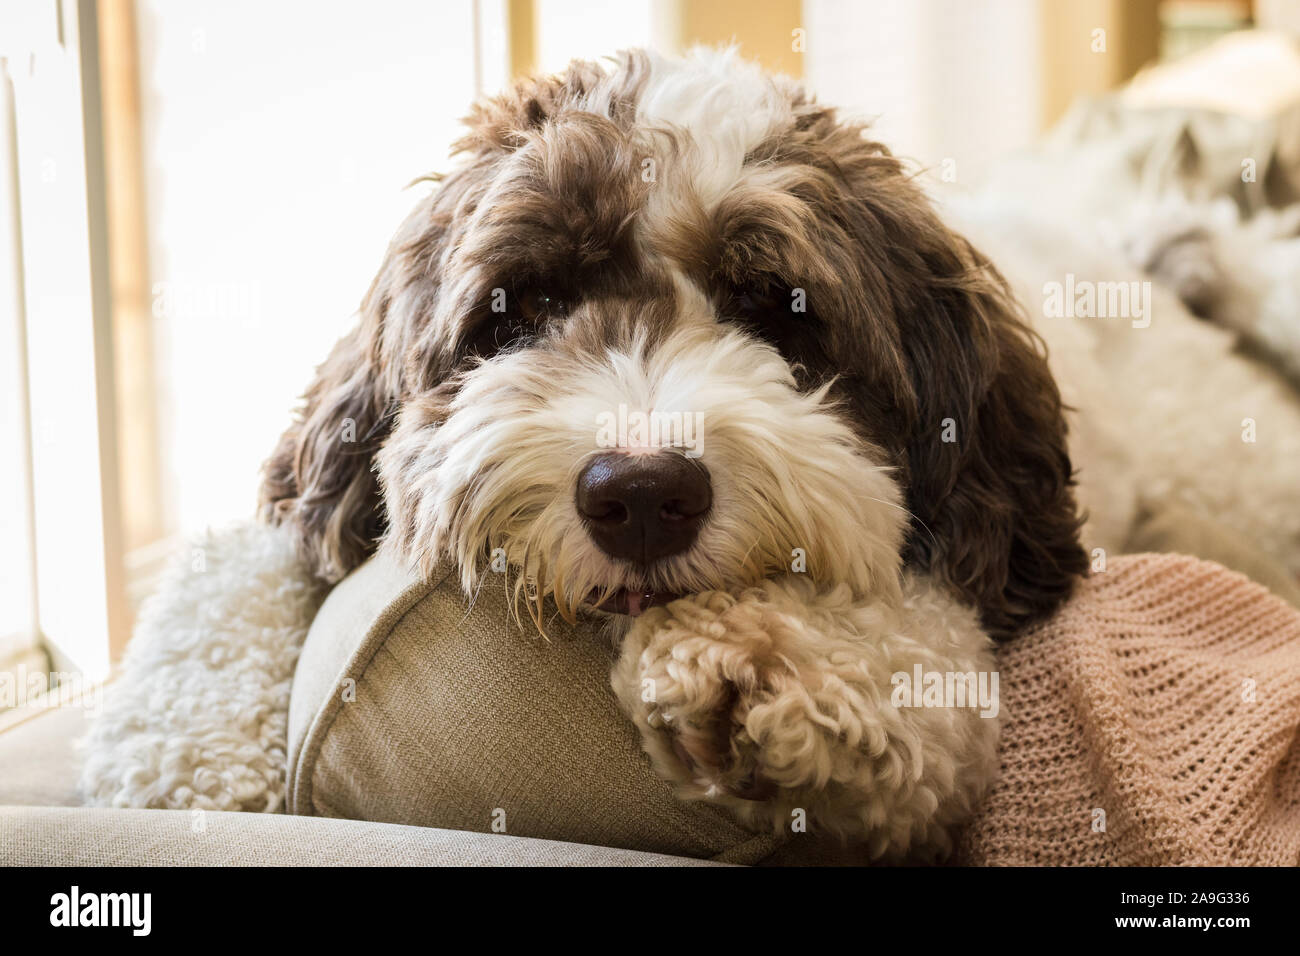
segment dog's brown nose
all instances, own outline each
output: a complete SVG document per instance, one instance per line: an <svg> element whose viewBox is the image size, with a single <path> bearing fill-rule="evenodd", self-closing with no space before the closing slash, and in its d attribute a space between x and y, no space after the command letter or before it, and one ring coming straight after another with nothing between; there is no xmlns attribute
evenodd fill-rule
<svg viewBox="0 0 1300 956"><path fill-rule="evenodd" d="M707 470L696 461L670 451L643 455L617 453L603 454L591 459L578 477L575 504L597 546L611 556L644 564L682 552L692 544L712 504L711 485Z"/></svg>

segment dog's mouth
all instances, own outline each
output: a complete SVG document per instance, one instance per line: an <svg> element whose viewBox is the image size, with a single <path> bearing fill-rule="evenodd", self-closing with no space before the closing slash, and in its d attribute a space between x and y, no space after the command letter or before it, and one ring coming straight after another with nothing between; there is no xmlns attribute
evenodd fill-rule
<svg viewBox="0 0 1300 956"><path fill-rule="evenodd" d="M619 588L603 600L597 601L601 593L595 591L589 595L586 602L597 609L610 613L636 617L651 607L669 603L680 598L680 594L644 588Z"/></svg>

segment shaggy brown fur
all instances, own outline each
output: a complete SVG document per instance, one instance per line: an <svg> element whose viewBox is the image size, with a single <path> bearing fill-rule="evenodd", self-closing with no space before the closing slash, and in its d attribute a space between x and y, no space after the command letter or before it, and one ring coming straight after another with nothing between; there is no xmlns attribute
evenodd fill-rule
<svg viewBox="0 0 1300 956"><path fill-rule="evenodd" d="M862 440L884 450L898 470L913 517L905 552L907 564L938 576L977 608L989 632L1004 637L1055 610L1088 565L1079 538L1062 404L1038 339L1021 319L1002 279L989 263L940 221L919 187L887 149L790 86L792 122L752 152L745 167L753 173L707 217L701 209L645 228L641 238L714 297L720 314L778 347L808 388L829 380ZM323 579L335 582L373 551L389 520L372 467L398 407L417 400L437 404L455 392L457 372L498 350L545 342L548 331L516 307L525 290L541 284L576 298L635 298L671 322L673 287L662 270L649 266L634 231L649 190L638 169L636 102L649 71L645 59L633 53L611 78L593 64L576 64L563 77L525 81L510 93L476 106L459 149L469 160L414 211L396 238L362 308L362 325L339 344L306 394L305 407L268 462L260 499L265 518L297 527L304 555ZM504 318L487 308L492 288L510 289L513 306ZM787 294L805 289L810 310L792 315ZM672 133L655 141L671 157ZM587 109L598 91L602 113Z"/></svg>

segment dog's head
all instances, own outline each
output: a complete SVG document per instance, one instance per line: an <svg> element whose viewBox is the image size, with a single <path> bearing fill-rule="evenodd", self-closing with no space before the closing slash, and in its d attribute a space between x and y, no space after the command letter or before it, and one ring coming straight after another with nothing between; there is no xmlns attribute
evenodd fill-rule
<svg viewBox="0 0 1300 956"><path fill-rule="evenodd" d="M337 346L307 393L305 410L268 463L262 501L269 517L294 524L318 575L334 581L361 562L384 536L426 569L450 556L471 590L484 575L507 568L534 608L549 595L566 616L582 603L628 614L677 594L744 585L794 571L863 595L893 595L905 562L938 576L978 608L992 633L1004 635L1055 608L1083 568L1061 403L1039 346L991 264L942 224L899 160L790 83L726 53L700 52L680 61L628 53L608 69L580 62L558 77L530 81L475 108L460 148L466 159L407 219L364 303L360 326Z"/></svg>

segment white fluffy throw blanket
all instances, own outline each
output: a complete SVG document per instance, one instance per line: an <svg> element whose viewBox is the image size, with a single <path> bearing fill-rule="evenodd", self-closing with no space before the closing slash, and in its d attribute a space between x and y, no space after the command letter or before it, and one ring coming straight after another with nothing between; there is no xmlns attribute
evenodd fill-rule
<svg viewBox="0 0 1300 956"><path fill-rule="evenodd" d="M296 558L291 540L278 530L250 522L204 536L169 571L159 591L146 604L102 714L83 743L86 757L81 784L85 800L91 806L279 812L282 808L285 787L287 718L291 684L301 644L325 593Z"/></svg>

